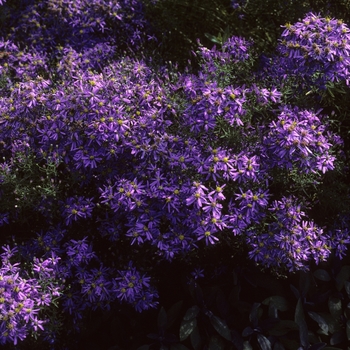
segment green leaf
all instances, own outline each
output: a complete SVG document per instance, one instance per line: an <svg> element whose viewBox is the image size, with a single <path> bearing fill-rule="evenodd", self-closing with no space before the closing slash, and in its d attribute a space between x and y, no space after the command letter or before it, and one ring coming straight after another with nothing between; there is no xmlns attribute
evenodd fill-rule
<svg viewBox="0 0 350 350"><path fill-rule="evenodd" d="M204 33L207 38L214 43L221 45L222 45L222 38L218 37L216 37L208 33Z"/></svg>
<svg viewBox="0 0 350 350"><path fill-rule="evenodd" d="M196 305L193 306L187 310L185 315L183 319L189 321L187 320L191 320L195 318L198 314L200 310L198 306Z"/></svg>
<svg viewBox="0 0 350 350"><path fill-rule="evenodd" d="M253 328L252 328L249 326L245 328L244 329L242 333L242 336L245 337L247 337L253 334L254 332Z"/></svg>
<svg viewBox="0 0 350 350"><path fill-rule="evenodd" d="M136 350L149 350L149 345L144 345L140 347Z"/></svg>
<svg viewBox="0 0 350 350"><path fill-rule="evenodd" d="M167 324L166 328L170 328L178 317L180 313L183 303L182 299L181 301L180 301L176 303L171 306L167 313Z"/></svg>
<svg viewBox="0 0 350 350"><path fill-rule="evenodd" d="M331 280L331 277L327 271L323 269L316 269L313 274L315 278L319 279L320 280L327 282Z"/></svg>
<svg viewBox="0 0 350 350"><path fill-rule="evenodd" d="M317 322L322 331L322 334L328 335L329 329L327 322L324 319L324 318L315 312L310 311L309 313L308 311L309 316L315 321Z"/></svg>
<svg viewBox="0 0 350 350"><path fill-rule="evenodd" d="M170 346L170 350L189 350L189 348L182 344L178 343L179 344L173 344Z"/></svg>
<svg viewBox="0 0 350 350"><path fill-rule="evenodd" d="M310 287L311 282L310 273L311 272L306 271L302 271L300 272L299 287L299 291L300 291L305 295L307 294Z"/></svg>
<svg viewBox="0 0 350 350"><path fill-rule="evenodd" d="M271 350L271 344L269 340L263 335L258 333L257 335L257 339L261 350Z"/></svg>
<svg viewBox="0 0 350 350"><path fill-rule="evenodd" d="M345 341L347 337L344 331L345 330L340 330L336 332L332 335L332 336L330 340L330 345L336 345L341 343Z"/></svg>
<svg viewBox="0 0 350 350"><path fill-rule="evenodd" d="M217 290L216 301L217 307L219 312L221 316L226 316L229 311L229 304L225 297L225 296L222 290L220 289Z"/></svg>
<svg viewBox="0 0 350 350"><path fill-rule="evenodd" d="M267 305L271 305L271 304L278 310L283 311L287 311L289 307L288 308L288 303L286 299L284 297L280 296L272 296L270 297L265 299L262 303L262 304Z"/></svg>
<svg viewBox="0 0 350 350"><path fill-rule="evenodd" d="M239 296L241 289L240 285L235 285L232 289L229 298L229 302L230 302L232 306L237 306L235 305L239 304Z"/></svg>
<svg viewBox="0 0 350 350"><path fill-rule="evenodd" d="M208 349L213 350L223 350L225 346L223 342L223 340L218 337L214 336L213 335L210 339L209 346L208 344Z"/></svg>
<svg viewBox="0 0 350 350"><path fill-rule="evenodd" d="M231 30L229 25L227 26L226 27L222 37L222 43L224 43L229 39L231 35L230 36Z"/></svg>
<svg viewBox="0 0 350 350"><path fill-rule="evenodd" d="M250 341L244 341L243 346L243 350L253 350L253 349L250 343L248 342Z"/></svg>
<svg viewBox="0 0 350 350"><path fill-rule="evenodd" d="M302 346L307 347L309 346L308 337L308 330L304 315L303 306L300 298L299 297L298 302L296 307L295 316L295 322L298 324L299 328L300 341Z"/></svg>
<svg viewBox="0 0 350 350"><path fill-rule="evenodd" d="M287 334L288 332L298 330L299 328L297 324L294 321L290 320L280 320L277 324L273 326L273 328L269 330L269 334L278 337L283 336Z"/></svg>
<svg viewBox="0 0 350 350"><path fill-rule="evenodd" d="M158 328L162 329L166 329L165 328L167 324L167 315L165 310L164 307L161 307L160 312L159 310L157 322Z"/></svg>
<svg viewBox="0 0 350 350"><path fill-rule="evenodd" d="M254 303L251 310L249 317L249 319L253 326L256 327L258 326L259 312L260 303Z"/></svg>
<svg viewBox="0 0 350 350"><path fill-rule="evenodd" d="M350 298L350 281L344 281L344 286L349 298Z"/></svg>
<svg viewBox="0 0 350 350"><path fill-rule="evenodd" d="M343 289L344 283L345 281L349 280L350 274L350 266L348 265L343 265L341 269L337 276L336 275L337 289L339 291L341 291L342 287Z"/></svg>
<svg viewBox="0 0 350 350"><path fill-rule="evenodd" d="M188 320L183 320L180 326L180 341L182 341L186 339L193 331L197 324L197 320L195 317L194 319Z"/></svg>
<svg viewBox="0 0 350 350"><path fill-rule="evenodd" d="M324 347L328 344L321 342L314 344L308 349L311 350L319 350L324 349Z"/></svg>
<svg viewBox="0 0 350 350"><path fill-rule="evenodd" d="M330 297L328 301L328 305L330 312L335 319L339 319L341 316L343 312L342 309L342 304L340 299L335 297Z"/></svg>
<svg viewBox="0 0 350 350"><path fill-rule="evenodd" d="M211 323L217 332L224 338L230 341L231 341L231 334L230 330L227 325L225 321L214 315L213 314L210 318Z"/></svg>
<svg viewBox="0 0 350 350"><path fill-rule="evenodd" d="M193 330L190 336L191 344L194 349L195 350L200 349L201 347L201 339L198 327L196 326Z"/></svg>

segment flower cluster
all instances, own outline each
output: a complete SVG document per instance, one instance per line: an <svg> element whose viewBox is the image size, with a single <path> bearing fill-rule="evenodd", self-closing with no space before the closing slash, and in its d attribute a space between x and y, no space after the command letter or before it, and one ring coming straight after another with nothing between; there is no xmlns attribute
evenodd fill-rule
<svg viewBox="0 0 350 350"><path fill-rule="evenodd" d="M290 169L297 164L298 169L307 172L313 172L320 171L323 173L334 169L334 165L335 157L330 153L332 137L325 133L325 126L320 119L315 113L305 110L300 110L297 108L292 109L285 107L281 112L277 120L270 123L268 132L264 139L264 144L266 148L266 155L272 167L276 166Z"/></svg>
<svg viewBox="0 0 350 350"><path fill-rule="evenodd" d="M348 68L350 60L350 34L347 25L340 20L328 18L323 18L318 14L310 13L305 16L303 20L292 25L285 24L279 48L281 54L287 58L286 61L296 73L310 77L319 72L322 76L315 76L315 81L319 80L320 82L344 80L349 84L349 72Z"/></svg>
<svg viewBox="0 0 350 350"><path fill-rule="evenodd" d="M52 279L60 286L62 312L72 319L76 329L88 310L109 310L114 302L131 305L139 312L156 307L158 294L153 285L153 263L193 258L223 242L236 239L247 243L250 258L265 266L294 270L307 268L309 261L324 261L333 248L341 258L349 242L347 229L326 233L301 211L302 199L290 197L290 189L282 188L286 193L273 193L271 186L277 177L292 171L312 176L322 182L323 175L336 167L334 148L338 140L328 129L325 116L320 112L284 104L283 90L248 70L251 61L250 42L238 37L229 38L222 46L222 50L199 48L201 62L198 72L179 72L157 67L149 60L117 55L123 47L136 45L144 24L141 5L136 1L60 1L52 0L29 5L13 17L18 23L0 44L0 74L4 77L0 92L0 195L2 199L0 225L20 226L27 219L31 227L21 247L21 259L33 264L34 278L22 274L20 263L12 264L4 252L1 272L2 342L22 340L29 331L45 328L40 315L59 292ZM328 31L325 20L310 14L303 23L311 33L308 43L325 44L317 35L325 37L341 46L347 39L346 27L330 19ZM323 68L327 76L346 63L346 47L330 56L299 56L294 46L288 59L309 60L300 67ZM305 40L295 34L285 34L285 40ZM193 274L194 280L204 274L200 267ZM23 48L21 42L25 35L29 48ZM28 199L28 206L21 205L21 199ZM6 199L16 197L16 204ZM295 24L295 32L302 25Z"/></svg>
<svg viewBox="0 0 350 350"><path fill-rule="evenodd" d="M15 346L19 340L25 339L30 332L44 329L44 324L48 322L41 310L52 305L53 301L61 294L60 289L55 285L56 267L60 258L53 256L45 260L34 259L32 266L33 277L29 277L29 271L27 271L18 263L12 263L18 251L17 247L12 249L8 246L2 246L3 252L1 256L0 283L0 344L13 343Z"/></svg>
<svg viewBox="0 0 350 350"><path fill-rule="evenodd" d="M274 201L273 205L269 208L271 212L274 222L268 224L268 227L264 227L264 232L253 230L247 232L247 242L252 248L248 255L257 262L269 267L286 267L291 271L306 268L306 262L312 259L317 262L326 260L330 254L329 237L323 230L315 225L314 222L305 220L305 214L301 209L300 204L292 197L284 197L279 201Z"/></svg>

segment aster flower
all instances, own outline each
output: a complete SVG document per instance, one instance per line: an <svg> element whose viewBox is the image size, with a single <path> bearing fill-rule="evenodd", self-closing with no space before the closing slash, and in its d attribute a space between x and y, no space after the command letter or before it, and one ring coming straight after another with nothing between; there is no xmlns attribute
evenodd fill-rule
<svg viewBox="0 0 350 350"><path fill-rule="evenodd" d="M349 72L347 68L350 58L350 48L349 41L350 37L349 30L345 24L340 20L332 19L328 17L324 18L318 14L308 13L303 20L292 25L290 24L285 25L280 42L279 50L285 57L290 65L294 59L293 69L295 73L304 75L310 78L317 71L322 73L320 84L325 84L326 80L331 81L343 79L349 84Z"/></svg>

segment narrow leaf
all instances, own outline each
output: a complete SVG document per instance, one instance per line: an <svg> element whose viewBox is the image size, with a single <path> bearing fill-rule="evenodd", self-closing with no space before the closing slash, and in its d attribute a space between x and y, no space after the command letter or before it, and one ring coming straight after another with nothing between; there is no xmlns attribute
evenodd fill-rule
<svg viewBox="0 0 350 350"><path fill-rule="evenodd" d="M225 321L214 315L213 314L210 318L211 323L217 332L224 338L230 341L231 341L231 334L230 330L227 325Z"/></svg>
<svg viewBox="0 0 350 350"><path fill-rule="evenodd" d="M220 38L218 38L208 33L204 33L207 38L214 43L222 45L222 38L220 41Z"/></svg>
<svg viewBox="0 0 350 350"><path fill-rule="evenodd" d="M324 347L328 344L321 342L320 343L314 344L307 350L319 350L324 349Z"/></svg>
<svg viewBox="0 0 350 350"><path fill-rule="evenodd" d="M179 337L180 335L180 341L182 341L186 339L192 332L196 326L197 324L197 319L192 319L190 320L183 320L180 326L180 332Z"/></svg>
<svg viewBox="0 0 350 350"><path fill-rule="evenodd" d="M257 339L261 350L272 350L270 341L263 335L258 333L257 335Z"/></svg>
<svg viewBox="0 0 350 350"><path fill-rule="evenodd" d="M298 302L296 307L295 316L295 322L298 324L299 328L300 341L302 346L307 347L309 346L308 337L308 330L304 315L304 313L302 303L300 298L299 297Z"/></svg>
<svg viewBox="0 0 350 350"><path fill-rule="evenodd" d="M329 328L327 323L322 316L321 316L315 312L310 311L309 313L308 311L309 316L315 321L316 321L321 329L323 334L327 335L329 331Z"/></svg>

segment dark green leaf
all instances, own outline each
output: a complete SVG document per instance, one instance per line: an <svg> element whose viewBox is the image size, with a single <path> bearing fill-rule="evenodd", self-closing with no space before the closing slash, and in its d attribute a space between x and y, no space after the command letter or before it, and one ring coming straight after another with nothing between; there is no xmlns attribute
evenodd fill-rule
<svg viewBox="0 0 350 350"><path fill-rule="evenodd" d="M287 334L288 332L298 330L299 328L297 324L294 321L290 320L280 320L273 328L269 330L269 334L274 336L279 337Z"/></svg>
<svg viewBox="0 0 350 350"><path fill-rule="evenodd" d="M223 342L223 340L218 337L214 336L213 335L210 339L209 345L208 346L208 350L223 350L225 346Z"/></svg>
<svg viewBox="0 0 350 350"><path fill-rule="evenodd" d="M296 286L290 285L290 287L292 291L296 298L300 298L300 294L299 290L295 287Z"/></svg>
<svg viewBox="0 0 350 350"><path fill-rule="evenodd" d="M236 349L241 350L243 349L243 339L241 335L235 330L232 330L231 333L232 338L232 342L234 345Z"/></svg>
<svg viewBox="0 0 350 350"><path fill-rule="evenodd" d="M243 330L242 335L243 337L247 337L253 334L254 332L254 330L249 326L247 327Z"/></svg>
<svg viewBox="0 0 350 350"><path fill-rule="evenodd" d="M140 347L136 350L149 350L149 345L144 345Z"/></svg>
<svg viewBox="0 0 350 350"><path fill-rule="evenodd" d="M342 287L343 289L344 283L345 281L349 280L350 274L350 266L348 265L343 265L341 269L337 276L336 275L337 289L339 291L341 291Z"/></svg>
<svg viewBox="0 0 350 350"><path fill-rule="evenodd" d="M345 289L347 293L349 298L350 298L350 281L344 281L344 283Z"/></svg>
<svg viewBox="0 0 350 350"><path fill-rule="evenodd" d="M298 324L299 328L300 341L302 346L307 347L308 347L309 344L308 339L308 330L304 315L303 306L300 298L299 297L298 302L296 307L295 316L295 322Z"/></svg>
<svg viewBox="0 0 350 350"><path fill-rule="evenodd" d="M201 339L198 327L196 326L193 330L190 336L191 342L192 347L196 350L200 349L201 343Z"/></svg>
<svg viewBox="0 0 350 350"><path fill-rule="evenodd" d="M339 319L342 314L342 304L340 299L335 297L330 297L328 301L328 305L330 312L335 319Z"/></svg>
<svg viewBox="0 0 350 350"><path fill-rule="evenodd" d="M161 307L160 312L159 310L157 322L158 328L162 329L166 329L165 328L167 324L167 315L165 310L164 307Z"/></svg>
<svg viewBox="0 0 350 350"><path fill-rule="evenodd" d="M272 350L270 341L263 335L258 333L257 335L257 339L261 350Z"/></svg>
<svg viewBox="0 0 350 350"><path fill-rule="evenodd" d="M231 334L230 330L227 325L225 321L214 315L213 314L210 318L211 323L215 329L221 336L230 341L231 341Z"/></svg>
<svg viewBox="0 0 350 350"><path fill-rule="evenodd" d="M171 345L170 350L188 350L190 349L185 346L185 345L178 343L179 344L175 344Z"/></svg>
<svg viewBox="0 0 350 350"><path fill-rule="evenodd" d="M187 310L185 315L183 319L187 321L190 320L194 319L198 314L200 310L198 306L196 305L193 306Z"/></svg>
<svg viewBox="0 0 350 350"><path fill-rule="evenodd" d="M278 310L283 311L287 311L288 309L288 303L286 299L284 297L280 296L272 296L266 299L261 303L265 305L269 305L271 304Z"/></svg>
<svg viewBox="0 0 350 350"><path fill-rule="evenodd" d="M316 269L313 274L315 278L319 279L320 280L327 282L331 280L331 277L327 271L323 269Z"/></svg>
<svg viewBox="0 0 350 350"><path fill-rule="evenodd" d="M241 288L240 285L235 285L232 289L229 298L229 302L230 302L232 306L236 306L239 302L239 296Z"/></svg>
<svg viewBox="0 0 350 350"><path fill-rule="evenodd" d="M178 317L180 313L183 303L183 301L179 301L171 306L167 313L167 328L170 328Z"/></svg>
<svg viewBox="0 0 350 350"><path fill-rule="evenodd" d="M316 344L314 344L307 350L320 350L324 348L327 344L322 342Z"/></svg>
<svg viewBox="0 0 350 350"><path fill-rule="evenodd" d="M346 341L347 337L345 332L342 330L338 330L340 331L335 332L332 336L330 340L330 345L336 345L341 343L345 341Z"/></svg>
<svg viewBox="0 0 350 350"><path fill-rule="evenodd" d="M224 316L224 317L228 314L229 310L229 304L225 297L225 296L221 289L220 289L217 291L216 300L217 307L220 313L220 316Z"/></svg>
<svg viewBox="0 0 350 350"><path fill-rule="evenodd" d="M157 333L151 333L147 334L147 337L154 340L158 340L159 338L159 334Z"/></svg>
<svg viewBox="0 0 350 350"><path fill-rule="evenodd" d="M222 43L224 43L230 38L231 34L231 30L229 25L227 26L226 27L222 37Z"/></svg>
<svg viewBox="0 0 350 350"><path fill-rule="evenodd" d="M204 33L207 38L211 41L216 44L222 45L222 39L214 36L208 33Z"/></svg>
<svg viewBox="0 0 350 350"><path fill-rule="evenodd" d="M252 323L253 327L257 327L258 326L259 312L260 303L254 303L251 310L249 317L250 322Z"/></svg>
<svg viewBox="0 0 350 350"><path fill-rule="evenodd" d="M315 312L310 311L309 313L308 311L309 316L315 321L317 322L322 331L322 335L323 334L327 335L329 331L329 328L327 323L322 316L321 316Z"/></svg>
<svg viewBox="0 0 350 350"><path fill-rule="evenodd" d="M276 342L273 347L273 350L285 350L285 348L280 342Z"/></svg>
<svg viewBox="0 0 350 350"><path fill-rule="evenodd" d="M253 350L253 349L250 343L248 342L250 341L244 341L243 346L243 350Z"/></svg>
<svg viewBox="0 0 350 350"><path fill-rule="evenodd" d="M348 320L346 324L346 331L348 340L350 341L350 320Z"/></svg>
<svg viewBox="0 0 350 350"><path fill-rule="evenodd" d="M340 326L339 322L329 313L318 313L325 321L327 324L329 329L329 333L333 334L335 332L338 330L339 330Z"/></svg>
<svg viewBox="0 0 350 350"><path fill-rule="evenodd" d="M180 341L182 341L186 339L192 332L196 326L197 324L197 319L193 318L195 319L187 320L183 320L180 326Z"/></svg>
<svg viewBox="0 0 350 350"><path fill-rule="evenodd" d="M306 272L302 271L300 273L299 286L299 290L304 294L302 295L306 295L310 287L311 280L310 276L310 272Z"/></svg>

